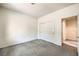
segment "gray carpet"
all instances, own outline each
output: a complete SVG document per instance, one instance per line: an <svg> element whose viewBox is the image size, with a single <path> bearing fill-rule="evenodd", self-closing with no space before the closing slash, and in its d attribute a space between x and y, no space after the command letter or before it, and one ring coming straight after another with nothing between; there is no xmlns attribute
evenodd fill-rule
<svg viewBox="0 0 79 59"><path fill-rule="evenodd" d="M69 52L67 51L63 48L52 43L42 40L34 40L29 42L28 42L16 45L7 47L0 49L0 55L3 56L70 56Z"/></svg>

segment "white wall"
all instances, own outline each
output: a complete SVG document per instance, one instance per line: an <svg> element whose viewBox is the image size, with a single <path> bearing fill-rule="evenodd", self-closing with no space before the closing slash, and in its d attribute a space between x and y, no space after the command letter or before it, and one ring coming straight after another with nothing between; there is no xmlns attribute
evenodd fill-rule
<svg viewBox="0 0 79 59"><path fill-rule="evenodd" d="M25 42L36 39L37 37L37 20L34 18L30 16L24 14L9 10L4 8L0 8L0 48L12 45Z"/></svg>
<svg viewBox="0 0 79 59"><path fill-rule="evenodd" d="M72 5L63 9L57 11L44 16L39 18L38 20L39 24L39 36L38 34L39 39L47 40L48 41L54 43L58 45L61 45L61 19L64 18L73 16L77 16L75 15L79 16L79 4L75 4L73 5ZM54 31L50 31L49 26L48 25L46 30L48 29L49 31L46 33L44 33L45 31L43 32L44 31L40 32L40 31L46 28L44 28L45 26L46 25L49 23L53 26L51 27L55 29ZM50 33L54 32L54 35ZM54 26L55 24L55 28ZM44 23L46 24L43 24ZM43 26L43 27L42 28L42 26Z"/></svg>

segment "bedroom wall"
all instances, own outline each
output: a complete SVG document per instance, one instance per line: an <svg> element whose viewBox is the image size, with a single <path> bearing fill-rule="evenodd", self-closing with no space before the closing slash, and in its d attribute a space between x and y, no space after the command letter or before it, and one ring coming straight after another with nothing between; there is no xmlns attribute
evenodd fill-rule
<svg viewBox="0 0 79 59"><path fill-rule="evenodd" d="M0 7L0 48L12 45L21 43L33 40L37 38L37 20L36 19L32 17L18 12L14 11L4 8Z"/></svg>
<svg viewBox="0 0 79 59"><path fill-rule="evenodd" d="M75 4L68 7L62 9L55 12L53 12L42 17L41 17L38 19L38 23L39 23L39 34L38 37L39 39L42 39L48 41L58 45L61 46L61 40L62 38L61 38L61 33L63 33L61 32L61 20L62 18L71 17L71 16L76 16L76 15L79 16L79 4ZM46 26L49 23L50 25L49 25L47 27ZM51 28L48 27L51 26ZM51 30L52 27L52 30ZM45 27L46 27L46 28Z"/></svg>

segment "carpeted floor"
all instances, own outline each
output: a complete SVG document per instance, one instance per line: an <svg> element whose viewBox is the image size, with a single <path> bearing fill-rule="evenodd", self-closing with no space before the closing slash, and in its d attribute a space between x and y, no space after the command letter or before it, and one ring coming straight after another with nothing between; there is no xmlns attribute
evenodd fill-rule
<svg viewBox="0 0 79 59"><path fill-rule="evenodd" d="M56 45L52 43L42 40L35 40L28 42L16 45L8 47L2 48L0 50L0 55L3 56L70 56L75 54L70 54L69 51L68 51L62 47Z"/></svg>

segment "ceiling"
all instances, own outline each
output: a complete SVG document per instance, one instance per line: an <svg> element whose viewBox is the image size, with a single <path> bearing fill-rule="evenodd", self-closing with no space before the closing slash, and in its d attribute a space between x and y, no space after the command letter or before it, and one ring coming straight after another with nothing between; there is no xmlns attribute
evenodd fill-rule
<svg viewBox="0 0 79 59"><path fill-rule="evenodd" d="M61 9L70 5L75 4L73 3L37 3L33 4L29 3L5 3L7 4L2 4L2 6L7 8L10 9L21 12L27 14L36 18L38 18L47 14L55 11Z"/></svg>

